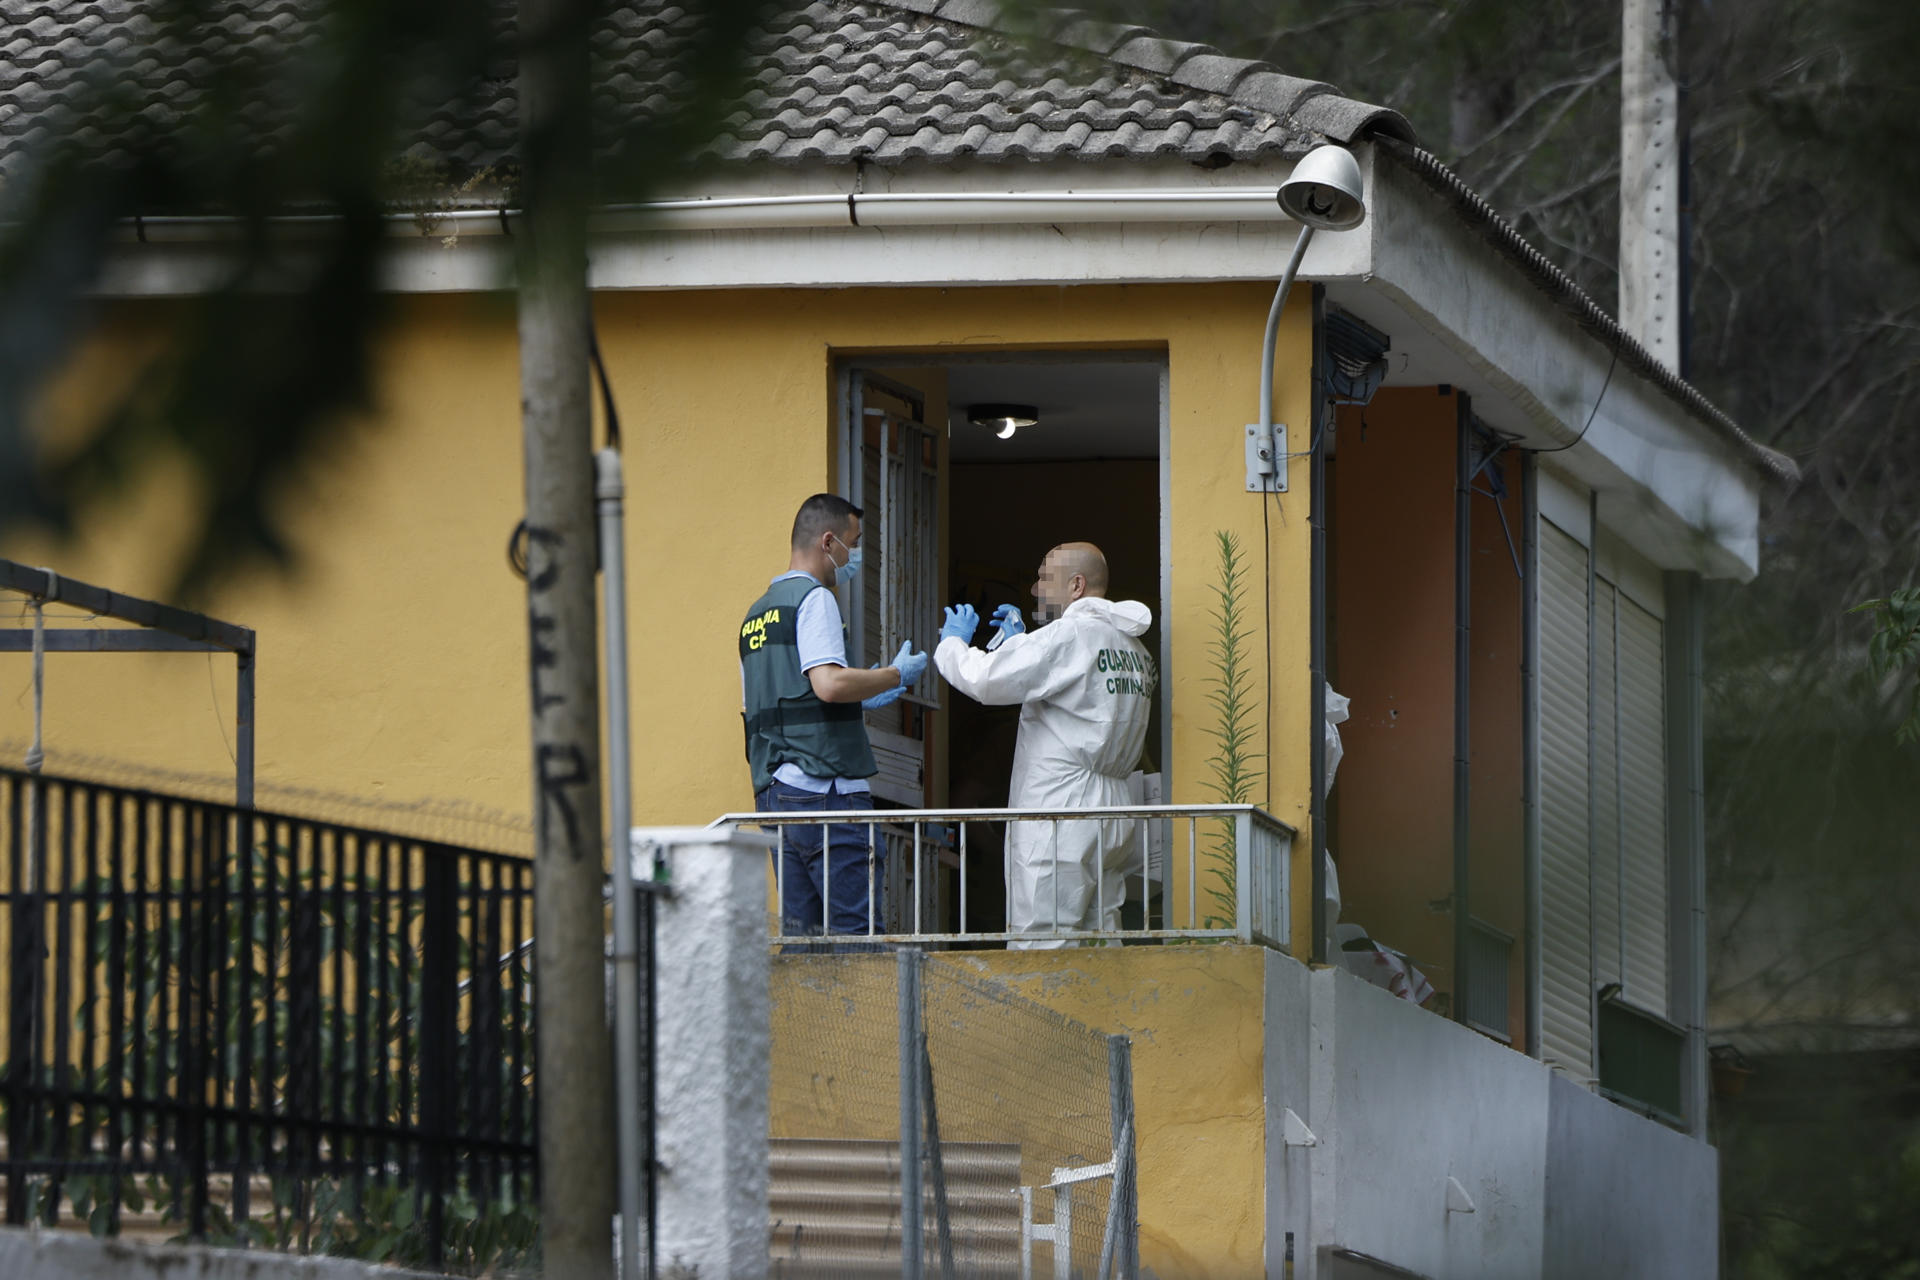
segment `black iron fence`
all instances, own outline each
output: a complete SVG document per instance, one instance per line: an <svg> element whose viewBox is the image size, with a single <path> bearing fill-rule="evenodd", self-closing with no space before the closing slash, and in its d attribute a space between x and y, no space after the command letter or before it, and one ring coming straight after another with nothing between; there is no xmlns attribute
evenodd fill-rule
<svg viewBox="0 0 1920 1280"><path fill-rule="evenodd" d="M82 1220L99 1235L140 1228L175 1235L498 1273L537 1266L533 994L533 864L516 857L124 788L0 771L0 989L7 1001L0 1083L1 1176L8 1222Z"/></svg>

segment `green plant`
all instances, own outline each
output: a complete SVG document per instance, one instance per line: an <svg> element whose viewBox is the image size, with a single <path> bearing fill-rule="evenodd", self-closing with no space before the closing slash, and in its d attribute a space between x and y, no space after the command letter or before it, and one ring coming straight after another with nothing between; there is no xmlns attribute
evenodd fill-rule
<svg viewBox="0 0 1920 1280"><path fill-rule="evenodd" d="M1920 588L1901 588L1884 597L1867 600L1851 608L1850 613L1869 612L1873 614L1876 630L1869 643L1869 658L1873 676L1881 679L1891 673L1913 669L1906 713L1895 731L1896 741L1904 745L1920 742Z"/></svg>
<svg viewBox="0 0 1920 1280"><path fill-rule="evenodd" d="M1258 735L1252 665L1256 651L1245 615L1248 578L1239 539L1229 531L1216 531L1217 579L1212 589L1216 598L1209 615L1213 626L1207 654L1213 672L1206 682L1214 720L1209 732L1215 748L1208 761L1214 788L1221 803L1244 804L1257 792L1264 776L1264 753L1257 751ZM1236 919L1234 821L1223 818L1202 852L1202 885L1214 908L1206 916L1206 928L1230 927Z"/></svg>

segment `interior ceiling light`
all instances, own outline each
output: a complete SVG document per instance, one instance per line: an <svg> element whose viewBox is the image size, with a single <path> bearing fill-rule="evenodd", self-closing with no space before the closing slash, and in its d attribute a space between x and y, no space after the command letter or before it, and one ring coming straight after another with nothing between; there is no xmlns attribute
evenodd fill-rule
<svg viewBox="0 0 1920 1280"><path fill-rule="evenodd" d="M1004 403L985 403L970 406L967 411L968 420L974 425L994 430L997 437L1004 440L1012 437L1018 428L1034 426L1038 420L1038 409L1031 405Z"/></svg>

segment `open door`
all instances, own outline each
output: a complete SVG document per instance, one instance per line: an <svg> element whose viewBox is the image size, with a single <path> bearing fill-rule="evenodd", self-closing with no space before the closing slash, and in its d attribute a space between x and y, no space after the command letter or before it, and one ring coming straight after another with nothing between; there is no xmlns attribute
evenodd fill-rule
<svg viewBox="0 0 1920 1280"><path fill-rule="evenodd" d="M851 586L849 655L853 666L870 666L890 661L904 640L930 653L938 634L940 441L926 421L926 401L921 391L866 370L850 369L847 374L841 459L848 499L863 509L863 571ZM939 708L937 678L930 667L926 676L894 704L865 713L868 730L879 772L870 782L875 798L914 809L925 805L932 712Z"/></svg>

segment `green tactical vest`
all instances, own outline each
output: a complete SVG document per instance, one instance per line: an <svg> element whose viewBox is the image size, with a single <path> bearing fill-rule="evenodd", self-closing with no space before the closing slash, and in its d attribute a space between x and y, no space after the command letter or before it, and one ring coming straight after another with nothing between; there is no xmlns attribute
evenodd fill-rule
<svg viewBox="0 0 1920 1280"><path fill-rule="evenodd" d="M750 608L740 631L739 654L744 683L746 752L756 793L771 784L774 769L789 762L812 776L827 778L867 778L878 772L858 702L828 703L818 698L800 667L797 640L798 613L803 599L821 584L809 576L780 579Z"/></svg>

